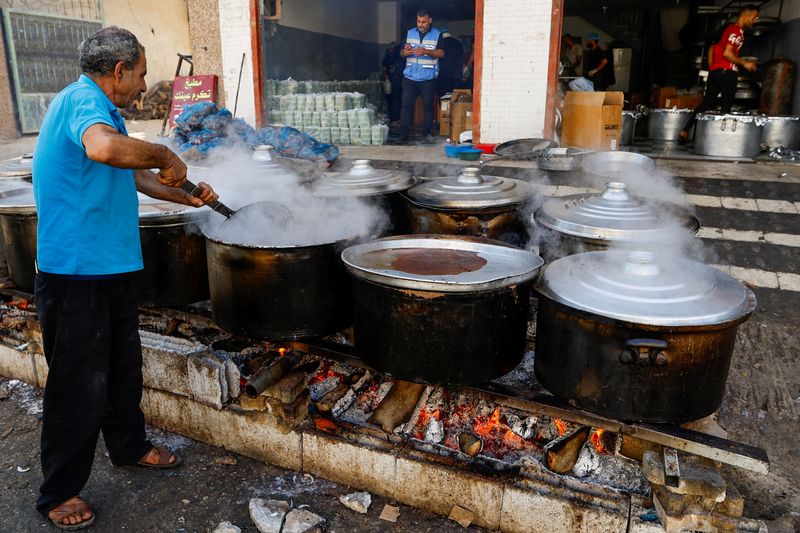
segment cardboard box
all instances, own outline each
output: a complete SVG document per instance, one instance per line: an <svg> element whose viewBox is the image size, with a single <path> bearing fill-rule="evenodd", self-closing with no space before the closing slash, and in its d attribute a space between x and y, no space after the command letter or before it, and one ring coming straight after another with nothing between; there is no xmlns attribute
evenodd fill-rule
<svg viewBox="0 0 800 533"><path fill-rule="evenodd" d="M650 106L654 108L665 108L667 99L677 96L678 92L678 88L669 86L671 87L663 87L656 89L651 92Z"/></svg>
<svg viewBox="0 0 800 533"><path fill-rule="evenodd" d="M472 114L472 102L461 102L453 103L451 108L449 137L453 142L458 142L460 133L472 127L467 125L467 114Z"/></svg>
<svg viewBox="0 0 800 533"><path fill-rule="evenodd" d="M620 144L622 125L622 111L625 95L621 92L580 92L574 91L567 93L564 104L561 146L586 148L615 150Z"/></svg>
<svg viewBox="0 0 800 533"><path fill-rule="evenodd" d="M703 95L683 95L679 96L673 96L665 100L664 108L694 109L702 103L703 99Z"/></svg>
<svg viewBox="0 0 800 533"><path fill-rule="evenodd" d="M440 99L440 104L438 121L439 125L439 134L442 136L448 137L450 132L450 95L446 95Z"/></svg>

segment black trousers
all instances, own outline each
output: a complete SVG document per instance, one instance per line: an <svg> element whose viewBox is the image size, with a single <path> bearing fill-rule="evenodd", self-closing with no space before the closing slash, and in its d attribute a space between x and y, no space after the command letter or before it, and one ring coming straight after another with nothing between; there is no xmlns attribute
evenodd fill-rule
<svg viewBox="0 0 800 533"><path fill-rule="evenodd" d="M410 131L415 103L418 95L422 95L424 107L424 118L422 134L427 135L431 134L433 118L433 105L436 92L436 79L424 81L414 81L404 77L402 87L401 133L403 137L407 137Z"/></svg>
<svg viewBox="0 0 800 533"><path fill-rule="evenodd" d="M125 274L119 278L103 280L78 280L40 272L36 277L35 299L42 332L44 353L49 369L43 404L43 422L41 440L41 459L44 478L36 507L44 515L64 501L79 494L89 478L100 430L103 434L112 463L119 465L133 464L147 453L151 445L146 439L143 414L140 407L142 392L142 359L138 325L138 301L134 274Z"/></svg>
<svg viewBox="0 0 800 533"><path fill-rule="evenodd" d="M734 102L738 81L738 71L718 69L710 72L708 76L704 98L701 104L695 109L695 113L685 127L683 131L689 131L696 121L696 115L711 110L715 108L717 103L717 95L721 93L721 113L729 113Z"/></svg>

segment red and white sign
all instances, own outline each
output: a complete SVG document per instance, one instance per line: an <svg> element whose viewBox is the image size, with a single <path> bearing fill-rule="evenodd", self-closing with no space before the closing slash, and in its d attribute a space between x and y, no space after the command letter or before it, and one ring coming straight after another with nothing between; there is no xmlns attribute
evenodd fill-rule
<svg viewBox="0 0 800 533"><path fill-rule="evenodd" d="M182 111L185 106L201 102L216 102L218 93L218 79L216 75L200 75L196 76L179 76L175 78L172 91L172 100L169 118L170 128L175 126L174 120Z"/></svg>

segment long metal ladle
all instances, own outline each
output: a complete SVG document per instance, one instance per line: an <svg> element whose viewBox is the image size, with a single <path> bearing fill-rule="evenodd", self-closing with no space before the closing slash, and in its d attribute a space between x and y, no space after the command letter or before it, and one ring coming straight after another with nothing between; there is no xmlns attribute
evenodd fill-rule
<svg viewBox="0 0 800 533"><path fill-rule="evenodd" d="M233 210L218 200L205 205L229 219L222 223L224 224L233 218L251 217L255 220L270 220L282 226L284 226L293 220L293 216L290 210L285 206L279 203L267 201L262 201L249 204L237 210ZM201 188L189 180L185 180L179 187L190 196L199 197L201 193Z"/></svg>

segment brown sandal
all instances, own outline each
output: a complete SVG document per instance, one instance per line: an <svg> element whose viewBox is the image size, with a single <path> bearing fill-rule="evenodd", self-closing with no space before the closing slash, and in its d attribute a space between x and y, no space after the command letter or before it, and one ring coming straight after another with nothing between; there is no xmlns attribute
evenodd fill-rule
<svg viewBox="0 0 800 533"><path fill-rule="evenodd" d="M148 468L163 469L169 469L176 468L182 464L182 460L179 456L164 449L153 446L142 459L140 459L135 465ZM154 463L145 462L154 450L158 455L158 461ZM175 457L175 461L171 463L169 461L171 457Z"/></svg>
<svg viewBox="0 0 800 533"><path fill-rule="evenodd" d="M72 531L83 529L91 526L95 520L95 514L88 505L78 495L63 502L48 513L48 518L53 525L58 528L63 530ZM62 522L72 515L82 520L73 524ZM91 516L87 518L83 518L88 512ZM50 514L55 512L56 516Z"/></svg>

